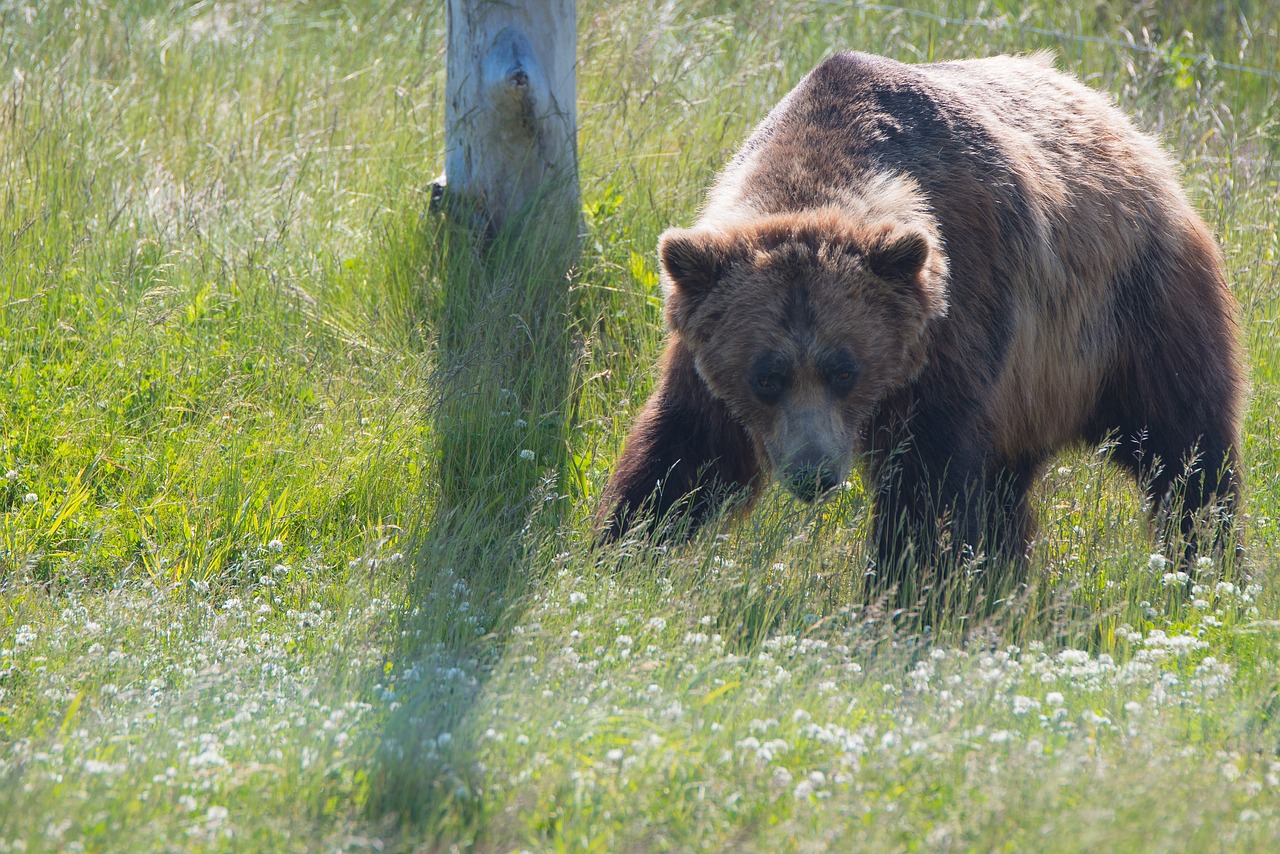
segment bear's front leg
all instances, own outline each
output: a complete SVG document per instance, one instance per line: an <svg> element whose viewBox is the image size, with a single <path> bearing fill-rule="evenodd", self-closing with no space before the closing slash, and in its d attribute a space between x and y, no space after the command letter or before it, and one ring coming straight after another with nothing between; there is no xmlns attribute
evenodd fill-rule
<svg viewBox="0 0 1280 854"><path fill-rule="evenodd" d="M872 542L875 585L884 592L896 588L899 603L911 604L926 591L946 581L957 565L976 560L1002 568L1002 578L1016 577L1025 559L1032 526L1027 497L1042 461L1037 457L1019 461L1013 466L994 464L991 448L980 440L991 433L977 413L967 412L963 407L933 408L905 405L884 410L868 432L870 482L874 484Z"/></svg>
<svg viewBox="0 0 1280 854"><path fill-rule="evenodd" d="M733 498L748 503L758 494L762 479L761 455L752 440L720 400L713 396L695 370L692 354L678 337L671 340L664 355L658 387L645 406L628 437L624 451L607 486L596 518L599 541L608 543L624 536L636 522L646 517L655 520L654 534L661 539L676 529L691 533ZM682 527L666 523L684 522Z"/></svg>

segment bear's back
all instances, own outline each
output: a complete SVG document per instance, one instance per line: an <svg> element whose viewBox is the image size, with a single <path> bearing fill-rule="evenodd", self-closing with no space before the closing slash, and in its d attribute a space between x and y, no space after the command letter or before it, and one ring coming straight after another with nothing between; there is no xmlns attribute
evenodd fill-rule
<svg viewBox="0 0 1280 854"><path fill-rule="evenodd" d="M764 216L834 206L856 219L900 221L936 235L948 268L949 315L931 331L930 370L921 381L942 389L965 387L990 398L990 410L1000 413L997 444L1011 455L1026 452L1028 437L1049 448L1077 432L1109 366L1125 358L1126 336L1158 333L1133 327L1135 317L1166 318L1184 301L1147 268L1192 256L1217 257L1208 233L1184 196L1171 161L1154 140L1142 133L1105 97L1053 68L1046 56L1003 57L914 65L861 53L844 53L830 58L805 77L751 134L711 190L699 224L718 228Z"/></svg>

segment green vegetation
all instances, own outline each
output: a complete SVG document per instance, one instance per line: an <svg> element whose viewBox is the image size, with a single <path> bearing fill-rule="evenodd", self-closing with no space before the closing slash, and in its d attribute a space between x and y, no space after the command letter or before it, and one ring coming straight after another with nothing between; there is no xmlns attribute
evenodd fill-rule
<svg viewBox="0 0 1280 854"><path fill-rule="evenodd" d="M480 259L427 210L426 185L441 168L445 21L442 4L350 2L200 3L0 2L0 853L19 850L959 850L1274 850L1280 842L1280 454L1274 431L1280 396L1280 166L1280 14L1272 3L1103 0L1086 5L920 0L909 9L822 0L579 3L579 141L587 240L559 301L542 298L547 272L522 259L519 234ZM865 506L859 485L817 510L773 492L750 518L668 551L589 551L590 514L632 416L651 388L662 332L653 247L664 226L689 223L707 182L756 120L816 61L846 46L917 60L1051 49L1061 65L1106 91L1177 153L1193 196L1220 238L1241 304L1253 390L1247 425L1246 571L1215 566L1189 581L1152 553L1136 492L1089 448L1060 460L1040 489L1041 537L1027 594L988 620L952 612L927 629L898 622L869 601L861 579Z"/></svg>

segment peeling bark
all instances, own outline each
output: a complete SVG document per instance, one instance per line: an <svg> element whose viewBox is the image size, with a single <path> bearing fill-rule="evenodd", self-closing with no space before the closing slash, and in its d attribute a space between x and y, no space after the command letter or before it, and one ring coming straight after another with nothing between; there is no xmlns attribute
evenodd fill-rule
<svg viewBox="0 0 1280 854"><path fill-rule="evenodd" d="M445 128L446 153L445 174L437 183L439 200L451 210L465 210L488 235L495 235L522 211L535 218L547 236L563 233L576 240L579 211L576 139L576 0L525 0L519 3L496 0L448 0L448 57Z"/></svg>

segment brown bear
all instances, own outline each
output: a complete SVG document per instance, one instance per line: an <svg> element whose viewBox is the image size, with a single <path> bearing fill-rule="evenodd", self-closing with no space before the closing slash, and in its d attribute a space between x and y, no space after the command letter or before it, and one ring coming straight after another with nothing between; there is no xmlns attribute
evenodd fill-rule
<svg viewBox="0 0 1280 854"><path fill-rule="evenodd" d="M758 126L717 180L694 228L667 230L659 242L669 337L657 389L638 418L604 496L597 522L604 541L622 537L641 516L683 520L688 531L736 497L746 506L772 473L801 499L812 502L843 483L857 458L873 502L873 558L887 581L941 557L1024 559L1033 529L1027 495L1051 454L1067 445L1111 443L1111 458L1138 479L1171 541L1181 535L1190 555L1207 516L1222 549L1239 492L1239 432L1244 389L1235 305L1212 234L1187 201L1168 156L1102 95L1054 69L1045 55L910 65L867 54L843 53L816 67Z"/></svg>

